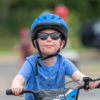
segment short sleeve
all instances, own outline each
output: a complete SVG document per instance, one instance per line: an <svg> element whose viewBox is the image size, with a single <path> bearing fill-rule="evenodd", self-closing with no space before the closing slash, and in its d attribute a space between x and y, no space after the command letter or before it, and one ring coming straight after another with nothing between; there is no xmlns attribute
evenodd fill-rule
<svg viewBox="0 0 100 100"><path fill-rule="evenodd" d="M20 74L26 79L24 80L28 80L30 78L32 71L32 66L28 60L26 60L23 65L21 69L18 73L19 74Z"/></svg>
<svg viewBox="0 0 100 100"><path fill-rule="evenodd" d="M72 62L68 60L66 60L65 65L65 74L69 76L70 78L74 72L78 70Z"/></svg>

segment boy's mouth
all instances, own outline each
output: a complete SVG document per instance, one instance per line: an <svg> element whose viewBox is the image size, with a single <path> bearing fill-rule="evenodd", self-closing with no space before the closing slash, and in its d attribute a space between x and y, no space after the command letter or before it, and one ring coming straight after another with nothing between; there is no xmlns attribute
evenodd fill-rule
<svg viewBox="0 0 100 100"><path fill-rule="evenodd" d="M46 47L50 48L54 46L51 45L46 45Z"/></svg>

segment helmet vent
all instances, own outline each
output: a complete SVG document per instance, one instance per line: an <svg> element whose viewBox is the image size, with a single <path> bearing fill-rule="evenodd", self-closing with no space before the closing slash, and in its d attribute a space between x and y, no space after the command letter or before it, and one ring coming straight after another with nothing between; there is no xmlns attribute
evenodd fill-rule
<svg viewBox="0 0 100 100"><path fill-rule="evenodd" d="M40 18L36 19L39 20L39 19Z"/></svg>
<svg viewBox="0 0 100 100"><path fill-rule="evenodd" d="M52 17L53 20L55 17Z"/></svg>
<svg viewBox="0 0 100 100"><path fill-rule="evenodd" d="M42 18L46 20L46 17L44 17Z"/></svg>
<svg viewBox="0 0 100 100"><path fill-rule="evenodd" d="M61 20L60 16L59 19L60 20Z"/></svg>

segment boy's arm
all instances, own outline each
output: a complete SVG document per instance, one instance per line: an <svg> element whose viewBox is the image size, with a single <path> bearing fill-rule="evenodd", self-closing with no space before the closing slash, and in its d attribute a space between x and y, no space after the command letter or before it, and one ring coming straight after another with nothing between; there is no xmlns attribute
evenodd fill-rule
<svg viewBox="0 0 100 100"><path fill-rule="evenodd" d="M87 77L79 71L75 71L72 75L71 78L74 80L78 80L84 78L82 77ZM98 81L92 82L91 80L89 83L89 88L92 89L96 89L94 88L98 86ZM85 83L81 81L77 81L77 82L79 85L83 85ZM87 91L89 90L84 90Z"/></svg>
<svg viewBox="0 0 100 100"><path fill-rule="evenodd" d="M82 77L87 77L79 71L75 71L72 75L71 78L74 80L78 80L84 78ZM77 82L79 85L83 85L85 83L81 81L77 81Z"/></svg>
<svg viewBox="0 0 100 100"><path fill-rule="evenodd" d="M22 75L18 74L19 75L16 75L12 82L11 88L13 93L17 96L19 96L17 95L22 96L24 95L20 95L18 94L22 92L23 86L23 85L25 81L24 77Z"/></svg>

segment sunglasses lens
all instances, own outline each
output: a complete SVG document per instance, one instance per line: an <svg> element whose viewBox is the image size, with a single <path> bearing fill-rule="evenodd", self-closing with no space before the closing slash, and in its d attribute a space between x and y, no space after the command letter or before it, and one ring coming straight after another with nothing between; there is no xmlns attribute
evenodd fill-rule
<svg viewBox="0 0 100 100"><path fill-rule="evenodd" d="M43 40L47 39L50 34L50 37L54 40L55 40L59 39L60 35L60 33L49 33L51 34L47 33L38 33L39 38L42 40Z"/></svg>
<svg viewBox="0 0 100 100"><path fill-rule="evenodd" d="M47 39L48 36L47 33L38 33L40 39L43 40Z"/></svg>
<svg viewBox="0 0 100 100"><path fill-rule="evenodd" d="M60 33L51 33L51 38L55 40L59 39L60 35Z"/></svg>

